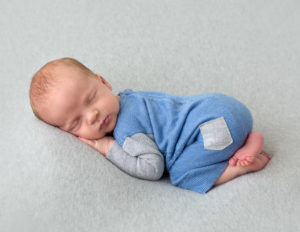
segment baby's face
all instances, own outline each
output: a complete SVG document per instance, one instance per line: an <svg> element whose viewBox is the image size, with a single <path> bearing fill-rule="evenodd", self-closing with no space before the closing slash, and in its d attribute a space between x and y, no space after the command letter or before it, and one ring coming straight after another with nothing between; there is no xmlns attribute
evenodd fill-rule
<svg viewBox="0 0 300 232"><path fill-rule="evenodd" d="M77 70L69 68L64 68L58 73L64 77L50 93L49 100L46 107L42 112L45 115L42 115L46 122L56 126L63 130L78 136L89 139L99 139L105 136L107 133L112 132L115 127L119 110L119 105L120 97L113 95L111 86L102 76L97 75L98 78L93 78L85 76L86 75ZM72 75L69 78L68 75Z"/></svg>

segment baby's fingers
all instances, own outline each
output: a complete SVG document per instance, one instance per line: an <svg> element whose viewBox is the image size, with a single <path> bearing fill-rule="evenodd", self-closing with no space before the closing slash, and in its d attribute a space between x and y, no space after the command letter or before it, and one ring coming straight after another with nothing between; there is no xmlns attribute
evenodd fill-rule
<svg viewBox="0 0 300 232"><path fill-rule="evenodd" d="M91 140L80 137L77 138L79 139L83 142L87 144L93 148L97 150L96 145L96 141L95 140Z"/></svg>

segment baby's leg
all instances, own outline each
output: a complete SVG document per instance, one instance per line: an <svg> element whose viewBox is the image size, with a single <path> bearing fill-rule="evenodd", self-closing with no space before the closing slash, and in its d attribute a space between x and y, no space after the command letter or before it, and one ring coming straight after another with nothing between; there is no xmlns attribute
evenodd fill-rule
<svg viewBox="0 0 300 232"><path fill-rule="evenodd" d="M258 132L254 132L250 133L246 141L245 145L238 150L229 161L229 164L233 166L237 165L238 166L245 166L250 164L254 161L257 154L261 153L262 148L264 143L264 139L262 135Z"/></svg>
<svg viewBox="0 0 300 232"><path fill-rule="evenodd" d="M252 172L258 171L264 168L270 160L271 158L270 156L263 153L258 154L254 155L253 160L249 165L245 166L232 166L228 165L224 172L222 174L215 183L214 186L216 186L224 183L229 181L230 180L234 179L234 178L247 173Z"/></svg>

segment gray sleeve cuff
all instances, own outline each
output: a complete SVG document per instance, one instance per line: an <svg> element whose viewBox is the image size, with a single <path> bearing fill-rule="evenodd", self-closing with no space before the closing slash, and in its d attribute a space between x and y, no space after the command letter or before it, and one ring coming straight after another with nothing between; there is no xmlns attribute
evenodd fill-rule
<svg viewBox="0 0 300 232"><path fill-rule="evenodd" d="M149 149L149 153L144 151L139 154L135 153L136 154L129 154L128 152L124 151L122 147L115 140L111 147L106 156L106 158L119 168L130 175L139 178L149 180L156 180L160 179L163 174L164 170L164 160L162 155L157 149L157 152L153 152L153 148Z"/></svg>

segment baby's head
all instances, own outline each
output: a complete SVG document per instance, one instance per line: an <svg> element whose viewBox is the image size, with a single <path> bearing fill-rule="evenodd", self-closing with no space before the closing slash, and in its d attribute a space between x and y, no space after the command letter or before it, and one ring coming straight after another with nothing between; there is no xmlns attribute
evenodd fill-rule
<svg viewBox="0 0 300 232"><path fill-rule="evenodd" d="M103 137L108 133L112 132L115 127L119 110L119 103L120 97L113 95L111 85L101 76L93 72L78 61L71 58L61 58L47 63L33 76L30 88L30 101L33 112L39 119L45 122L77 136L89 139L98 139Z"/></svg>

